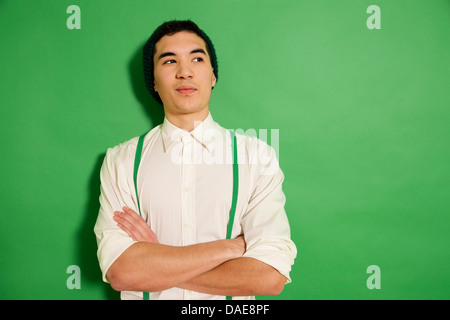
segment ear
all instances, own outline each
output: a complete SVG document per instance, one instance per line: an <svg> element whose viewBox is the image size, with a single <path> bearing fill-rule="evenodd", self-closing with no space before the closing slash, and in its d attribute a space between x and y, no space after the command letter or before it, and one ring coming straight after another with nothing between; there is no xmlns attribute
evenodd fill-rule
<svg viewBox="0 0 450 320"><path fill-rule="evenodd" d="M213 71L212 84L212 88L215 87L216 83L217 80L215 75Z"/></svg>
<svg viewBox="0 0 450 320"><path fill-rule="evenodd" d="M157 89L157 87L154 80L154 90L155 92L159 91Z"/></svg>

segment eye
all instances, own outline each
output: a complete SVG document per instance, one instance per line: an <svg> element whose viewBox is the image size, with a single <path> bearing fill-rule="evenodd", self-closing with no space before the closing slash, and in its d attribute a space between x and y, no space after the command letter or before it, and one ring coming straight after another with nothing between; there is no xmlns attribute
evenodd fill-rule
<svg viewBox="0 0 450 320"><path fill-rule="evenodd" d="M177 62L175 60L171 59L172 60L168 60L163 63L164 64L171 64Z"/></svg>
<svg viewBox="0 0 450 320"><path fill-rule="evenodd" d="M198 58L193 59L193 61L200 62L204 61L202 60L204 59L200 57L196 57Z"/></svg>

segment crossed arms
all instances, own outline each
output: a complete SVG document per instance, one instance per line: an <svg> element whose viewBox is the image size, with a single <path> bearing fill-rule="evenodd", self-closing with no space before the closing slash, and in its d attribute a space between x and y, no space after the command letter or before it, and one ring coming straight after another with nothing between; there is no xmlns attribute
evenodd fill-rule
<svg viewBox="0 0 450 320"><path fill-rule="evenodd" d="M246 296L279 294L283 289L286 282L290 282L289 275L296 253L296 248L290 237L290 229L284 209L285 198L282 188L283 174L279 168L272 174L260 173L261 164L250 168L253 175L251 188L252 193L247 195L245 211L239 217L239 224L244 235L233 239L211 241L188 246L173 246L160 244L155 234L144 220L136 212L134 194L129 181L133 181L131 157L135 140L107 150L100 174L101 182L100 209L94 229L96 235L98 248L97 252L104 282L109 282L115 290L124 291L157 292L175 287L207 294L227 296ZM271 159L276 160L276 154L271 150Z"/></svg>
<svg viewBox="0 0 450 320"><path fill-rule="evenodd" d="M243 256L246 246L243 235L233 239L214 241L182 247L159 244L155 234L141 217L131 209L124 207L122 211L115 211L114 219L120 228L126 232L136 242L123 252L115 261L107 271L106 276L112 287L118 291L137 291L154 292L176 287L203 293L218 295L239 296L268 295L275 295L281 293L287 280L276 269L261 261Z"/></svg>

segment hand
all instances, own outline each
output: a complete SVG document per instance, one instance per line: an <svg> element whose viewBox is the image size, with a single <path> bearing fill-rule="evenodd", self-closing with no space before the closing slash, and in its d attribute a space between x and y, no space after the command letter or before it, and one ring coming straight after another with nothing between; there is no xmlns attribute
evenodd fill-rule
<svg viewBox="0 0 450 320"><path fill-rule="evenodd" d="M142 217L137 213L131 209L127 207L123 207L124 212L118 211L114 212L114 219L117 223L120 228L124 231L135 241L144 242L159 243L157 239L156 235L151 229Z"/></svg>

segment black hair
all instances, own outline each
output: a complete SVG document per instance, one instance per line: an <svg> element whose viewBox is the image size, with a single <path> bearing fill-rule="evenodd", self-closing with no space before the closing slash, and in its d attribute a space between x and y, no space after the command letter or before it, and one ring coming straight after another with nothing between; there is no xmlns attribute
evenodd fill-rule
<svg viewBox="0 0 450 320"><path fill-rule="evenodd" d="M165 22L158 27L149 38L143 49L143 70L146 87L155 100L162 105L162 102L158 93L154 89L154 65L153 60L157 43L164 35L172 35L179 32L184 31L192 32L196 34L205 41L207 51L209 55L214 74L217 82L218 78L218 68L217 59L214 47L210 39L195 23L190 20L173 20Z"/></svg>

